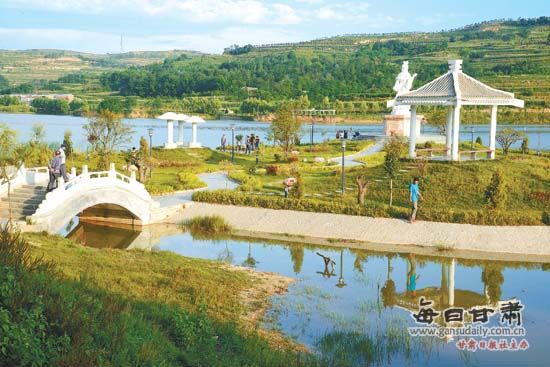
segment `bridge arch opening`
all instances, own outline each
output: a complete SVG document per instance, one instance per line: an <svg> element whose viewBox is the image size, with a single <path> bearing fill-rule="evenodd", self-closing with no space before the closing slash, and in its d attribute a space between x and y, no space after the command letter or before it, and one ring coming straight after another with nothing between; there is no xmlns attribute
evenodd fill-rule
<svg viewBox="0 0 550 367"><path fill-rule="evenodd" d="M135 226L142 226L142 221L135 214L122 206L116 204L106 203L97 204L84 209L78 215L80 221L91 222L97 222L106 224L127 225L134 227Z"/></svg>

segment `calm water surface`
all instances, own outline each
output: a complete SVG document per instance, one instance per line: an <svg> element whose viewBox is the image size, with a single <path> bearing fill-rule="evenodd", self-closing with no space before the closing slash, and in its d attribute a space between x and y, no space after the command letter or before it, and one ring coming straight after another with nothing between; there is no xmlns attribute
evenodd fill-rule
<svg viewBox="0 0 550 367"><path fill-rule="evenodd" d="M197 239L175 228L168 230L164 226L157 236L147 236L148 246L190 257L210 259L282 274L296 279L286 294L273 297L272 306L265 318L265 327L276 329L308 347L323 357L333 359L334 365L373 366L547 366L550 359L550 290L550 264L481 261L436 257L427 257L404 253L386 253L351 249L244 239L211 240ZM488 305L495 299L506 300L517 297L525 306L522 316L530 349L519 352L459 351L456 347L457 339L447 340L431 337L408 337L407 327L416 325L410 313L418 311L418 298L423 296L436 302L436 311L447 307L451 274L450 269L454 260L455 264L454 288L455 306L470 307ZM127 229L114 229L75 221L62 233L88 246L123 248L144 246L139 232ZM413 273L419 275L414 295L407 291L408 280ZM319 253L334 260L334 272L331 265L327 270ZM500 325L498 314L490 319L490 326Z"/></svg>
<svg viewBox="0 0 550 367"><path fill-rule="evenodd" d="M5 123L18 132L19 139L24 141L29 139L31 128L35 123L43 123L46 129L46 142L62 142L64 130L71 130L73 134L73 142L80 149L85 150L87 145L83 125L87 123L87 119L82 117L27 114L14 114L0 113L0 123ZM219 146L221 135L225 133L230 141L231 137L230 124L235 124L235 135L240 134L244 135L252 133L259 135L265 143L270 124L249 121L235 120L212 120L198 126L198 139L204 146L212 148ZM135 130L131 141L126 148L137 146L141 136L148 137L147 128L154 128L153 146L163 145L166 140L166 122L154 119L124 119ZM382 134L383 129L382 124L365 125L343 124L328 124L322 125L316 124L314 128L314 141L318 142L334 138L337 130L350 128L363 134ZM535 149L550 150L550 125L501 125L497 128L513 127L526 133L530 141L530 148ZM474 138L481 137L484 143L488 145L489 124L461 126L461 141L471 141L471 127L475 129ZM304 141L309 142L310 137L311 125L304 124L302 135ZM184 141L189 142L191 135L191 128L190 124L185 124ZM437 134L436 129L425 124L422 128L422 133L429 134ZM174 133L177 141L177 124L175 124Z"/></svg>

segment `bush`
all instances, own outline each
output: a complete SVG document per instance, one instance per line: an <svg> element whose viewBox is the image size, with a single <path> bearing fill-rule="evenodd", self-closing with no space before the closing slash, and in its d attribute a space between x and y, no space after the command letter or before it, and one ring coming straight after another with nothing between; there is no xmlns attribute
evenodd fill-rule
<svg viewBox="0 0 550 367"><path fill-rule="evenodd" d="M189 230L192 235L196 238L211 237L215 237L217 238L230 236L233 230L231 226L226 222L224 218L218 215L214 215L212 216L198 216L191 219L183 223L184 227Z"/></svg>
<svg viewBox="0 0 550 367"><path fill-rule="evenodd" d="M194 174L189 172L179 172L178 174L178 178L181 184L180 190L189 190L196 189L208 186Z"/></svg>
<svg viewBox="0 0 550 367"><path fill-rule="evenodd" d="M365 206L335 201L325 201L307 198L302 199L249 195L229 190L217 190L215 191L201 191L193 193L193 200L201 202L257 207L269 209L281 209L325 213L343 214L376 217L387 217L407 219L411 210L407 207L391 206L367 200ZM539 225L543 223L543 211L519 211L475 209L469 210L434 209L421 207L418 212L421 220L440 222L463 223L486 225Z"/></svg>
<svg viewBox="0 0 550 367"><path fill-rule="evenodd" d="M266 170L267 174L274 175L278 175L280 166L278 165L268 165L267 167L266 165Z"/></svg>
<svg viewBox="0 0 550 367"><path fill-rule="evenodd" d="M252 192L261 190L263 186L261 181L257 178L253 176L243 172L233 172L229 174L230 178L240 183L239 190L244 191Z"/></svg>
<svg viewBox="0 0 550 367"><path fill-rule="evenodd" d="M290 163L293 163L298 162L299 158L297 155L292 155L287 157L287 161Z"/></svg>
<svg viewBox="0 0 550 367"><path fill-rule="evenodd" d="M490 182L486 189L485 194L486 203L490 208L495 209L501 209L505 206L507 198L506 189L505 185L503 181L503 176L501 172L497 170L493 174Z"/></svg>

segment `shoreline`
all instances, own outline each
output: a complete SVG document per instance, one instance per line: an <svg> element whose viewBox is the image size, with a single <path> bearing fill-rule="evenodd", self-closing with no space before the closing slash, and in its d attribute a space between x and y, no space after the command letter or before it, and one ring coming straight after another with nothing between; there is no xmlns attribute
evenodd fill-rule
<svg viewBox="0 0 550 367"><path fill-rule="evenodd" d="M220 215L236 230L241 233L251 233L257 235L291 239L298 239L302 242L321 242L332 246L337 242L358 242L382 250L400 251L420 247L426 255L437 255L454 252L475 252L477 257L481 254L499 254L506 258L515 259L519 256L523 257L528 261L544 260L550 262L550 226L492 226L419 221L413 225L401 219L364 217L339 214L304 212L194 202L191 206L165 217L163 223L176 224L196 216Z"/></svg>

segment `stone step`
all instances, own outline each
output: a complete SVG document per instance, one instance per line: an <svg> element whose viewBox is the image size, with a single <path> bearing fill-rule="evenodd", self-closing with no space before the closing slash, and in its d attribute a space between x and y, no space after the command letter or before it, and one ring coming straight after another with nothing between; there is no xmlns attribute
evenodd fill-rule
<svg viewBox="0 0 550 367"><path fill-rule="evenodd" d="M39 204L19 203L13 203L12 201L11 206L12 209L21 210L31 210L34 212L38 208ZM5 209L7 210L10 206L11 205L7 202L0 202L0 210Z"/></svg>
<svg viewBox="0 0 550 367"><path fill-rule="evenodd" d="M23 185L19 188L26 188L24 189L31 188L38 189L42 190L45 190L46 188L46 186L42 185Z"/></svg>
<svg viewBox="0 0 550 367"><path fill-rule="evenodd" d="M27 215L28 216L34 214L34 212L33 211L23 210L13 210L12 208L12 218L17 219L25 219ZM0 218L7 219L9 218L9 211L4 209L0 209Z"/></svg>
<svg viewBox="0 0 550 367"><path fill-rule="evenodd" d="M44 201L44 197L39 197L35 196L31 197L25 196L20 196L22 197L12 195L9 199L6 197L2 197L4 198L0 199L0 203L6 203L10 202L13 204L30 204L37 205Z"/></svg>
<svg viewBox="0 0 550 367"><path fill-rule="evenodd" d="M12 191L13 194L21 194L28 195L41 194L45 194L47 190L43 189L25 188L18 188Z"/></svg>
<svg viewBox="0 0 550 367"><path fill-rule="evenodd" d="M11 194L9 198L5 196L0 199L0 201L3 201L8 202L11 198L11 202L35 202L39 203L43 201L45 199L45 195L36 195L32 196L19 194Z"/></svg>

